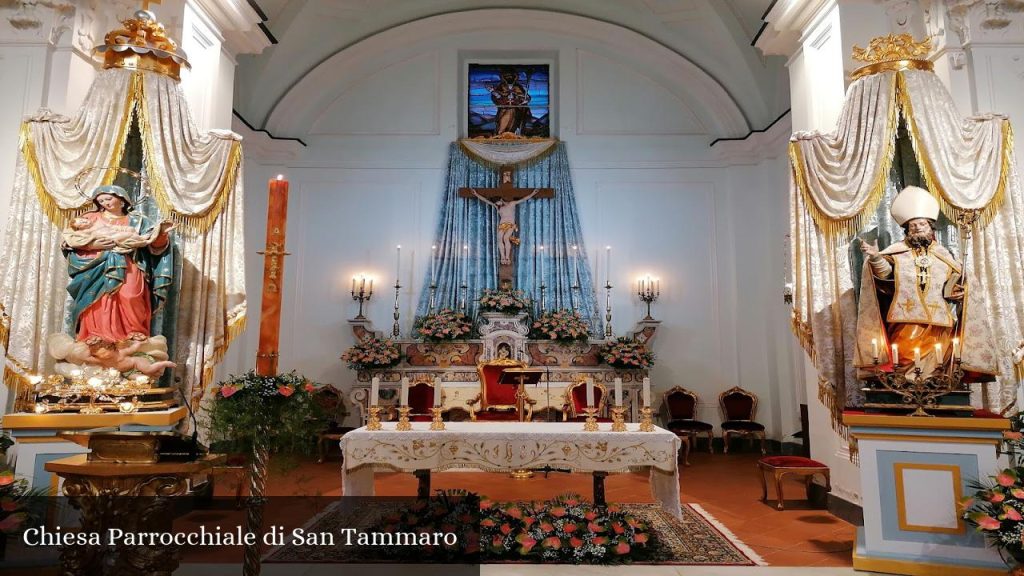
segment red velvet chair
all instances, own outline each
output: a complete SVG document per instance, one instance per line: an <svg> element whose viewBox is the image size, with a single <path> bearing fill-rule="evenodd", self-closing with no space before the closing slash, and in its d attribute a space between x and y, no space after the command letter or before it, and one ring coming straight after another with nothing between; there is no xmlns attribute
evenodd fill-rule
<svg viewBox="0 0 1024 576"><path fill-rule="evenodd" d="M570 384L565 391L564 400L563 421L585 421L586 415L584 411L587 406L586 401L586 379L580 379ZM597 410L597 422L611 422L611 418L603 417L607 400L607 390L603 384L594 382L594 400Z"/></svg>
<svg viewBox="0 0 1024 576"><path fill-rule="evenodd" d="M699 398L695 393L679 386L675 386L663 394L663 405L667 414L666 428L680 436L685 435L693 436L706 435L709 453L713 453L713 425L696 419L696 410L699 403Z"/></svg>
<svg viewBox="0 0 1024 576"><path fill-rule="evenodd" d="M478 375L481 387L480 393L466 403L471 407L471 420L492 421L519 421L516 398L517 386L498 383L502 373L506 368L517 367L525 367L524 363L510 359L494 359L478 364ZM527 421L532 420L532 410L536 400L527 398L524 403L525 414L523 419Z"/></svg>
<svg viewBox="0 0 1024 576"><path fill-rule="evenodd" d="M760 438L762 455L766 453L765 444L765 426L754 421L757 405L757 396L739 387L734 387L719 395L719 402L723 417L721 426L723 433L724 453L728 453L730 437L737 436L748 438Z"/></svg>
<svg viewBox="0 0 1024 576"><path fill-rule="evenodd" d="M432 378L424 376L418 377L410 384L408 395L408 401L410 409L409 419L413 422L428 422L433 420L432 412L434 396L434 382ZM442 390L442 407L444 400L444 390Z"/></svg>

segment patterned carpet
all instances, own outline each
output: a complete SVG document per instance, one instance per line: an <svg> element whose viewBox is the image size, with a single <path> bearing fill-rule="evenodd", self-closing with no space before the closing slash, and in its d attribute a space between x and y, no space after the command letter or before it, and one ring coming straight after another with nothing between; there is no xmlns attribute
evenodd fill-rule
<svg viewBox="0 0 1024 576"><path fill-rule="evenodd" d="M659 546L656 560L635 563L637 564L750 566L765 565L760 558L699 506L686 504L682 505L682 519L676 519L667 513L657 504L638 504L621 505L629 512L639 517L651 527ZM363 556L352 547L338 546L289 545L271 550L264 558L264 563L358 563L380 561ZM337 534L341 529L357 526L374 526L385 513L394 508L385 501L376 506L366 504L364 499L362 506L342 508L342 503L335 504L307 524L307 532L331 532Z"/></svg>

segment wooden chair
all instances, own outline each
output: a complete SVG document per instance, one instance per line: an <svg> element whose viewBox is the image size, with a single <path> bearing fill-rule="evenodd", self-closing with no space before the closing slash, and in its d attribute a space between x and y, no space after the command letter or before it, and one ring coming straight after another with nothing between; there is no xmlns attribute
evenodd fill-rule
<svg viewBox="0 0 1024 576"><path fill-rule="evenodd" d="M494 421L516 421L520 419L517 410L517 387L511 385L498 383L502 373L506 368L515 367L525 367L524 362L503 358L487 360L477 365L481 389L480 393L466 403L471 409L471 420ZM532 420L532 411L535 400L527 398L524 403L525 414L523 419L527 421Z"/></svg>
<svg viewBox="0 0 1024 576"><path fill-rule="evenodd" d="M721 426L723 433L723 452L728 453L730 436L739 436L745 438L760 438L761 453L766 454L765 441L765 426L754 421L758 401L755 395L737 386L722 393L719 397L719 404L722 412L723 420Z"/></svg>
<svg viewBox="0 0 1024 576"><path fill-rule="evenodd" d="M332 386L328 385L321 388L315 393L314 400L319 403L328 419L325 429L317 434L317 441L318 463L323 463L332 445L337 446L342 436L354 428L341 425L346 413L342 392Z"/></svg>
<svg viewBox="0 0 1024 576"><path fill-rule="evenodd" d="M586 401L586 378L578 378L566 388L564 395L563 421L583 421L587 418L584 411L587 406ZM603 416L607 402L607 389L602 383L594 383L594 400L597 410L597 422L611 422L611 419Z"/></svg>
<svg viewBox="0 0 1024 576"><path fill-rule="evenodd" d="M696 410L699 403L699 398L695 393L679 386L675 386L663 394L663 406L667 415L666 428L680 436L689 436L706 435L709 453L713 453L713 425L696 419Z"/></svg>

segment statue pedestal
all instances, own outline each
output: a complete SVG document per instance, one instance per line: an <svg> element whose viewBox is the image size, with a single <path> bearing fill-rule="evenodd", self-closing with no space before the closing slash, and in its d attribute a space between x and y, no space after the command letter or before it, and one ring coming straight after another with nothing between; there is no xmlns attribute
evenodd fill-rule
<svg viewBox="0 0 1024 576"><path fill-rule="evenodd" d="M895 416L846 412L843 419L859 448L864 526L858 529L853 565L856 570L911 575L954 574L1005 576L1007 568L995 550L987 546L982 534L965 524L960 516L959 499L974 492L968 485L976 479L986 480L1002 468L997 461L997 449L1001 442L1003 430L1009 430L1009 421L1001 418L963 418Z"/></svg>

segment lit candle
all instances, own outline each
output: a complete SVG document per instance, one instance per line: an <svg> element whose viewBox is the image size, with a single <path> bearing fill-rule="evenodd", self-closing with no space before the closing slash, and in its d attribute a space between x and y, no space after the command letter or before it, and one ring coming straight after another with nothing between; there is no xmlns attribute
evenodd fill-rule
<svg viewBox="0 0 1024 576"><path fill-rule="evenodd" d="M396 281L400 277L401 245L397 245L396 250Z"/></svg>
<svg viewBox="0 0 1024 576"><path fill-rule="evenodd" d="M642 394L643 406L649 408L651 403L651 397L650 380L647 376L643 379Z"/></svg>
<svg viewBox="0 0 1024 576"><path fill-rule="evenodd" d="M872 342L872 355L874 359L878 359L878 339L873 337Z"/></svg>
<svg viewBox="0 0 1024 576"><path fill-rule="evenodd" d="M432 244L431 251L431 284L436 285L436 275L437 253L437 246Z"/></svg>
<svg viewBox="0 0 1024 576"><path fill-rule="evenodd" d="M921 361L920 347L915 347L914 350L914 363L918 365Z"/></svg>
<svg viewBox="0 0 1024 576"><path fill-rule="evenodd" d="M622 395L622 379L618 377L614 379L614 384L615 402L616 406L623 406Z"/></svg>
<svg viewBox="0 0 1024 576"><path fill-rule="evenodd" d="M400 406L408 406L408 401L409 383L407 377L403 377L401 381L400 398Z"/></svg>
<svg viewBox="0 0 1024 576"><path fill-rule="evenodd" d="M935 346L936 358L937 362L942 363L943 360L942 355L942 344L940 343L936 343Z"/></svg>
<svg viewBox="0 0 1024 576"><path fill-rule="evenodd" d="M606 284L610 286L610 273L611 267L610 269L611 246L606 246Z"/></svg>
<svg viewBox="0 0 1024 576"><path fill-rule="evenodd" d="M369 277L369 287L368 296L372 296L373 290L373 281L374 281L373 277ZM363 280L364 286L365 284L365 277Z"/></svg>
<svg viewBox="0 0 1024 576"><path fill-rule="evenodd" d="M660 279L655 278L655 294L656 296L660 296Z"/></svg>
<svg viewBox="0 0 1024 576"><path fill-rule="evenodd" d="M898 365L899 361L898 349L898 345L894 343L891 345L892 365Z"/></svg>
<svg viewBox="0 0 1024 576"><path fill-rule="evenodd" d="M377 406L379 403L379 391L380 381L379 377L373 377L371 381L370 398L370 406Z"/></svg>
<svg viewBox="0 0 1024 576"><path fill-rule="evenodd" d="M588 408L594 408L594 387L592 379L588 379L586 383L586 403Z"/></svg>
<svg viewBox="0 0 1024 576"><path fill-rule="evenodd" d="M433 390L434 394L433 403L434 407L440 407L442 402L442 383L435 381Z"/></svg>
<svg viewBox="0 0 1024 576"><path fill-rule="evenodd" d="M959 345L960 339L955 336L952 340L952 345L953 349L952 351L954 358L960 357L961 351Z"/></svg>
<svg viewBox="0 0 1024 576"><path fill-rule="evenodd" d="M357 278L354 276L352 280L352 285L351 292L353 296L355 296L356 290L356 284Z"/></svg>
<svg viewBox="0 0 1024 576"><path fill-rule="evenodd" d="M464 279L464 285L468 287L469 283L470 253L468 244L463 246L464 256L464 262L465 268Z"/></svg>
<svg viewBox="0 0 1024 576"><path fill-rule="evenodd" d="M545 248L544 245L539 245L538 248L539 272L542 285L544 282L544 276L545 272L544 265L544 252Z"/></svg>
<svg viewBox="0 0 1024 576"><path fill-rule="evenodd" d="M574 285L579 285L578 260L579 257L578 252L578 248L577 244L572 246L573 254L573 277Z"/></svg>

